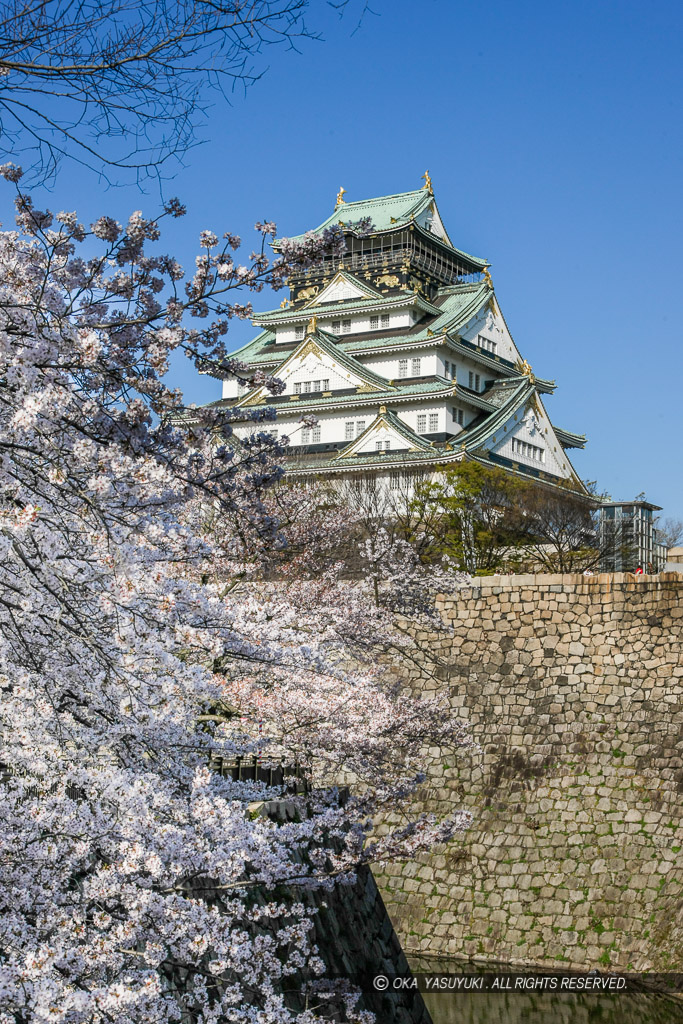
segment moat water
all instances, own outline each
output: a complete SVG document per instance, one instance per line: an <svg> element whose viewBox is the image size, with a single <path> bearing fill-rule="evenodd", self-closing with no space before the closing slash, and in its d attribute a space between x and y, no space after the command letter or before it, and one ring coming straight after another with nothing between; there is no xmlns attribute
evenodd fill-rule
<svg viewBox="0 0 683 1024"><path fill-rule="evenodd" d="M665 996L645 994L617 994L612 996L600 994L540 993L510 993L497 994L479 993L426 993L423 997L432 1017L433 1024L683 1024L683 1003L677 1003Z"/></svg>
<svg viewBox="0 0 683 1024"><path fill-rule="evenodd" d="M433 1024L683 1024L683 993L678 998L652 992L605 993L559 992L547 991L503 991L494 993L482 991L423 992L424 1001L432 1017ZM416 972L460 973L495 971L495 966L482 967L455 961L433 961L411 958L410 967ZM512 969L501 965L500 970L506 972Z"/></svg>

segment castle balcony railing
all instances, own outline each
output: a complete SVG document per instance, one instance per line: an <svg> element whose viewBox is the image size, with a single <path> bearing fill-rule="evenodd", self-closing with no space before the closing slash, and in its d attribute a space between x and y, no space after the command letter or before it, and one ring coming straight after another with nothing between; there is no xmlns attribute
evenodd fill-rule
<svg viewBox="0 0 683 1024"><path fill-rule="evenodd" d="M417 268L438 277L448 284L463 283L476 283L483 279L482 272L472 272L470 268L456 264L439 254L431 255L425 250L412 245L407 245L397 249L368 252L348 251L340 256L324 258L323 264L325 271L335 272L341 270L355 271L369 269L391 269L408 262L412 268Z"/></svg>

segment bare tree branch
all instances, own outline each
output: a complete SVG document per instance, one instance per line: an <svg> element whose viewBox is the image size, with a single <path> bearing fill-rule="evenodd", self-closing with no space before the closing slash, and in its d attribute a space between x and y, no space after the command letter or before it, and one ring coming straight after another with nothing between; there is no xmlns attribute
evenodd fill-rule
<svg viewBox="0 0 683 1024"><path fill-rule="evenodd" d="M110 184L122 175L140 182L178 163L197 139L207 111L206 93L213 91L226 98L238 86L246 87L264 74L263 56L267 47L281 42L295 48L297 40L320 38L308 30L304 18L309 0L10 0L0 13L0 138L5 159L28 160L32 166L31 181L51 182L61 159L67 157L96 171Z"/></svg>

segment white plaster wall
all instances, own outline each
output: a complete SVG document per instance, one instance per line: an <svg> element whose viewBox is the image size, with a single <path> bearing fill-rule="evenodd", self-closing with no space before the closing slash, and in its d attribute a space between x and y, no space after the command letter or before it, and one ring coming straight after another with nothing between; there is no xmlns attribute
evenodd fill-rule
<svg viewBox="0 0 683 1024"><path fill-rule="evenodd" d="M538 409L519 413L505 424L505 429L495 435L496 440L491 446L491 450L522 465L527 465L569 479L572 474L570 465L562 447L556 437L544 408L540 404ZM544 449L545 459L541 461L524 455L518 451L513 451L512 441L513 437Z"/></svg>
<svg viewBox="0 0 683 1024"><path fill-rule="evenodd" d="M476 344L478 335L480 334L496 342L496 354L513 362L519 358L519 353L515 345L496 304L494 312L487 308L483 310L467 324L465 328L459 332L463 338Z"/></svg>
<svg viewBox="0 0 683 1024"><path fill-rule="evenodd" d="M359 354L354 356L365 366L389 380L400 382L399 373L399 359L408 359L408 377L412 377L412 361L415 357L420 359L420 376L429 376L441 373L440 362L435 350L408 350L400 353L379 357L370 357Z"/></svg>

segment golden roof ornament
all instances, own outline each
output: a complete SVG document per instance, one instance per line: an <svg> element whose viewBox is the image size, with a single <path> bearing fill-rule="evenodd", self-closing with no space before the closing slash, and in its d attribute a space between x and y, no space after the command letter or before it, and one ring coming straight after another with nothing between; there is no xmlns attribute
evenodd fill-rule
<svg viewBox="0 0 683 1024"><path fill-rule="evenodd" d="M281 303L279 308L284 309L288 308L289 304L289 299L285 298L284 298Z"/></svg>
<svg viewBox="0 0 683 1024"><path fill-rule="evenodd" d="M483 271L485 283L489 288L493 289L492 278L488 267L485 267Z"/></svg>
<svg viewBox="0 0 683 1024"><path fill-rule="evenodd" d="M387 409L385 405L381 405L379 409L379 411L380 415L384 415L387 413Z"/></svg>
<svg viewBox="0 0 683 1024"><path fill-rule="evenodd" d="M335 208L341 205L346 203L343 197L347 190L341 186L337 195Z"/></svg>
<svg viewBox="0 0 683 1024"><path fill-rule="evenodd" d="M428 169L423 176L425 183L424 188L428 191L430 195L434 195L433 190L432 182Z"/></svg>
<svg viewBox="0 0 683 1024"><path fill-rule="evenodd" d="M526 359L518 362L518 368L521 374L525 375L532 379L534 377L531 365L530 365Z"/></svg>
<svg viewBox="0 0 683 1024"><path fill-rule="evenodd" d="M309 321L307 326L306 333L307 335L314 334L317 328L317 316L313 315Z"/></svg>

